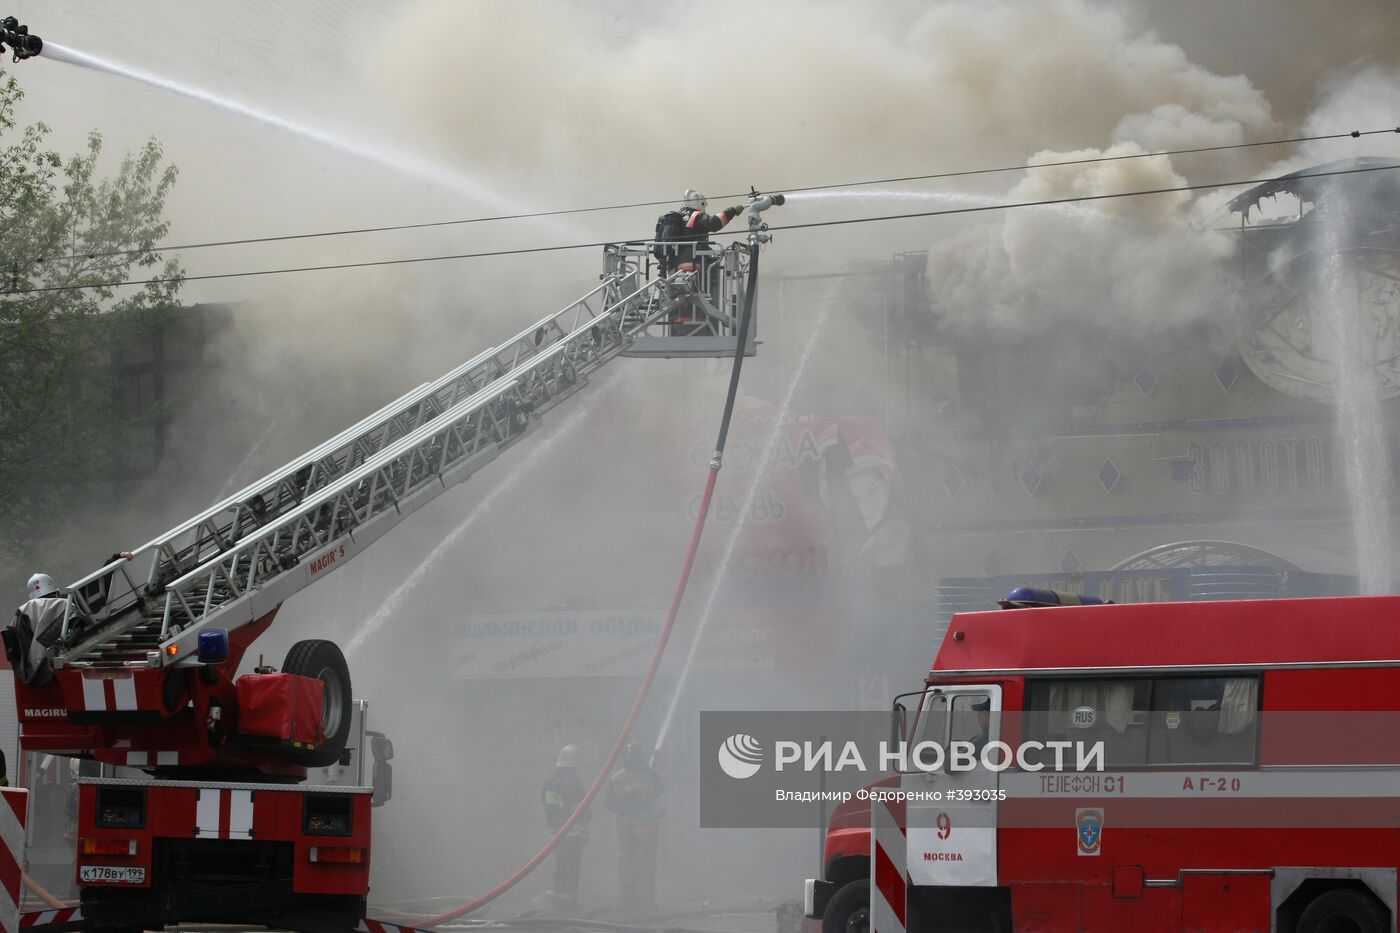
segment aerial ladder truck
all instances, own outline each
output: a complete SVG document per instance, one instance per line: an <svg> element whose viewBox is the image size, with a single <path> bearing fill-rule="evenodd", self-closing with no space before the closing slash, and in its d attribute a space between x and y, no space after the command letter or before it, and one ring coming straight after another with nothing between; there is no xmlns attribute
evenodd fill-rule
<svg viewBox="0 0 1400 933"><path fill-rule="evenodd" d="M66 587L61 621L45 632L5 629L6 651L14 665L22 750L82 758L144 773L138 778L80 778L76 865L82 910L64 928L141 930L176 922L248 923L316 933L363 929L369 888L371 787L306 783L307 771L343 760L355 710L348 664L338 646L326 640L296 641L279 670L263 666L239 677L236 672L253 642L274 623L286 599L339 569L416 511L532 434L550 410L585 387L595 372L618 356L731 356L756 352L755 329L737 346L746 290L755 288L757 245L769 239L760 213L783 198L753 194L747 207L748 243L690 246L696 260L680 272L652 257L669 246L643 242L607 245L599 284L567 307L401 398L226 499ZM691 321L699 308L709 327L674 337L668 325L683 309Z"/></svg>

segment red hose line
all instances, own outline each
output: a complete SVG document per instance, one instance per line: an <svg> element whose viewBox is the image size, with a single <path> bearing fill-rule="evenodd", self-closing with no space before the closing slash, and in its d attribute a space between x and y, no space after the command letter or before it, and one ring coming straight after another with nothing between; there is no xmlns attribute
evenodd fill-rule
<svg viewBox="0 0 1400 933"><path fill-rule="evenodd" d="M489 903L513 887L549 856L589 807L609 777L640 714L659 667L687 587L708 513L719 470L719 463L717 458L711 464L703 497L681 575L665 623L649 666L624 724L606 760L582 801L563 825L534 856L514 873L492 889L461 907L414 924L418 928L430 928L470 913Z"/></svg>

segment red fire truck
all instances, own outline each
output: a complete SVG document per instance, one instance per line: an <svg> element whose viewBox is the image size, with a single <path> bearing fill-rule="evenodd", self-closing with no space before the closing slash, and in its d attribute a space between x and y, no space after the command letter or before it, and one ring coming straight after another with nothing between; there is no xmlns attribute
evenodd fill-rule
<svg viewBox="0 0 1400 933"><path fill-rule="evenodd" d="M281 666L237 675L242 658L292 595L335 571L421 507L533 432L544 414L585 386L591 373L618 356L735 356L741 295L755 287L751 249L767 239L758 214L782 198L754 194L748 208L750 244L692 247L700 273L688 269L651 276L652 243L607 246L601 283L588 294L437 380L422 386L255 483L130 553L117 556L60 592L42 578L5 633L6 654L13 665L22 749L92 760L141 775L83 778L79 794L77 870L84 924L111 929L152 929L171 922L241 923L329 933L353 929L363 921L370 874L370 785L306 784L307 770L343 763L356 712L348 667L338 646L322 639L296 642ZM705 321L680 337L668 332L680 309ZM391 756L380 736L376 761ZM754 353L753 339L737 352Z"/></svg>
<svg viewBox="0 0 1400 933"><path fill-rule="evenodd" d="M1400 596L1166 604L1048 606L1051 594L1013 594L1012 610L954 615L923 689L896 702L896 715L911 737L936 743L1003 742L1019 756L1009 769L917 770L886 777L871 789L886 792L871 804L852 799L836 809L826 839L823 878L807 881L806 913L828 933L927 931L1141 931L1272 931L1276 933L1379 933L1396 930L1400 827L1400 631L1389 624ZM1069 739L1103 743L1096 767L1055 769L1026 751Z"/></svg>

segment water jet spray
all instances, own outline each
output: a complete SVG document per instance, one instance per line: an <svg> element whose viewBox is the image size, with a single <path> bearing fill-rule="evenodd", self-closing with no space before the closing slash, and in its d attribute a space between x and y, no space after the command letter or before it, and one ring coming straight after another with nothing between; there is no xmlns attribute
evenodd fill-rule
<svg viewBox="0 0 1400 933"><path fill-rule="evenodd" d="M413 153L362 140L299 120L273 113L234 99L126 64L51 42L47 46L47 59L117 76L177 95L337 151L368 163L419 179L444 189L506 210L515 208L514 203L491 188L466 177L454 170L424 159Z"/></svg>

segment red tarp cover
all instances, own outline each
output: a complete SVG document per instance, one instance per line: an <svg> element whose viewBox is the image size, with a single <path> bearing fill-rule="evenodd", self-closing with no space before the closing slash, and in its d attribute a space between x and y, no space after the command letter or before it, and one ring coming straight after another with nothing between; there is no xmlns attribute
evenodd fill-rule
<svg viewBox="0 0 1400 933"><path fill-rule="evenodd" d="M319 746L323 740L321 732L324 686L321 680L292 674L243 675L236 680L238 711L238 732L247 735L262 736Z"/></svg>

